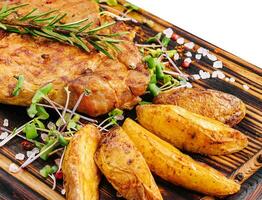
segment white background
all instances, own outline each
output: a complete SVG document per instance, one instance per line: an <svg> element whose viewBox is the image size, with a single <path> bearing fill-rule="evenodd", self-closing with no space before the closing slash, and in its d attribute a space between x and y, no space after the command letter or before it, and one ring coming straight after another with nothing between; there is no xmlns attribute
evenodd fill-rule
<svg viewBox="0 0 262 200"><path fill-rule="evenodd" d="M218 0L214 1L210 0L130 0L128 1L156 15L193 34L244 59L249 62L262 68L262 0Z"/></svg>

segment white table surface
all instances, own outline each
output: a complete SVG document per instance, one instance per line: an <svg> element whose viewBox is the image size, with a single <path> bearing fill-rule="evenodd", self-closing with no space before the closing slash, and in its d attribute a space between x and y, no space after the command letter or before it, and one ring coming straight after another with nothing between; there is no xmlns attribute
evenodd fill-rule
<svg viewBox="0 0 262 200"><path fill-rule="evenodd" d="M262 68L262 0L218 0L216 1L204 0L130 0L128 1L148 11L201 38L238 56L253 64L254 64Z"/></svg>

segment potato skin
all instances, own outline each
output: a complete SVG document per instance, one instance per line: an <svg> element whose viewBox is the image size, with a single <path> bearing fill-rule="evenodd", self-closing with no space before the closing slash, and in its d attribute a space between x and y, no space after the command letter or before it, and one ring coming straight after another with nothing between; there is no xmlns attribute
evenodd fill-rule
<svg viewBox="0 0 262 200"><path fill-rule="evenodd" d="M94 160L94 155L99 143L100 137L99 130L95 126L91 125L86 125L77 132L67 147L64 158L62 168L64 176L64 184L66 192L66 200L99 200L99 190L100 174Z"/></svg>
<svg viewBox="0 0 262 200"><path fill-rule="evenodd" d="M136 107L138 122L144 127L181 150L208 155L224 155L239 151L246 147L248 143L247 137L240 132L220 122L188 111L180 107L172 105L142 105Z"/></svg>
<svg viewBox="0 0 262 200"><path fill-rule="evenodd" d="M160 94L152 100L156 104L170 104L179 106L192 112L198 114L214 119L215 119L232 127L240 122L245 116L246 112L246 108L244 103L238 98L230 94L219 91L207 89L193 88L181 88L167 91Z"/></svg>
<svg viewBox="0 0 262 200"><path fill-rule="evenodd" d="M149 169L142 155L136 148L133 143L121 127L117 128L112 130L102 139L102 142L95 155L95 160L98 166L107 179L113 186L122 196L128 200L163 200L159 190Z"/></svg>
<svg viewBox="0 0 262 200"><path fill-rule="evenodd" d="M162 140L142 127L131 119L126 119L123 125L123 128L134 143L138 149L144 157L151 171L166 180L174 184L209 195L216 196L222 196L226 195L233 194L239 191L240 185L229 179L224 176L214 169L202 163L196 162L190 157L182 153L177 149L168 143Z"/></svg>

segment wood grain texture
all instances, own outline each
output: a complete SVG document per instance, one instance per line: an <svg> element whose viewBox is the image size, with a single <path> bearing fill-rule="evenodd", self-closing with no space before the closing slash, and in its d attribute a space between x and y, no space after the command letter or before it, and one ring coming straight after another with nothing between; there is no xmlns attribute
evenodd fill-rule
<svg viewBox="0 0 262 200"><path fill-rule="evenodd" d="M247 148L240 152L225 156L215 156L205 157L198 155L192 155L195 159L205 162L228 176L235 176L241 172L245 176L241 181L246 180L242 185L241 191L237 194L226 198L229 200L258 200L262 198L261 194L262 190L261 182L262 180L261 160L262 138L262 70L238 57L195 36L141 9L135 12L129 14L140 23L136 24L130 23L137 32L136 40L138 43L164 29L171 27L175 33L184 38L186 42L191 41L197 44L191 52L194 56L198 47L204 47L217 56L217 58L223 62L224 66L222 70L227 77L234 77L237 81L233 83L218 79L213 79L199 80L194 83L195 87L211 88L232 94L243 100L247 106L247 114L244 120L234 128L239 130L248 136L249 144ZM14 189L7 191L2 187L0 187L0 199L13 199L11 200L25 199L23 194L26 190L26 195L32 199L63 199L59 193L63 187L60 181L55 192L50 189L52 183L50 179L45 180L39 174L39 169L44 166L44 162L40 160L34 163L27 168L26 175L30 177L30 182L24 176L9 180L8 165L7 163L14 162L21 164L14 159L15 154L22 151L20 143L23 140L16 138L0 149L0 184L9 185ZM164 199L169 200L195 200L203 198L203 195L172 185L156 177L156 181L163 195ZM0 125L6 117L10 122L10 128L16 127L28 120L25 109L13 106L0 105ZM205 58L198 61L194 60L190 67L185 71L189 74L197 74L201 69L210 72L214 71L212 64L208 59ZM111 200L116 199L116 192L103 177L100 188L100 200ZM117 14L125 10L124 6L120 5L109 10ZM143 23L147 20L152 20L154 25L151 29ZM251 88L247 91L243 89L243 84L246 84ZM40 186L46 188L45 192L36 188ZM175 47L177 44L173 41L170 46ZM126 1L120 0L122 5ZM34 190L29 191L28 186ZM15 187L19 189L14 191ZM33 191L37 191L38 195ZM16 195L12 195L15 191Z"/></svg>
<svg viewBox="0 0 262 200"><path fill-rule="evenodd" d="M1 154L0 155L0 163L1 169L8 173L14 177L18 180L22 182L22 183L41 195L43 196L47 199L53 199L60 200L64 199L61 195L56 192L52 190L45 184L39 180L31 174L26 171L27 170L22 170L17 173L13 173L9 172L9 165L13 162Z"/></svg>

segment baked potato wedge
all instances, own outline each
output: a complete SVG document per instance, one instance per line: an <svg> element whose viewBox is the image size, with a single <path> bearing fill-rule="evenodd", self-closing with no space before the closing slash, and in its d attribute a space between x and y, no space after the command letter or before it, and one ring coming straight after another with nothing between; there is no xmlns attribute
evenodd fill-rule
<svg viewBox="0 0 262 200"><path fill-rule="evenodd" d="M133 143L121 127L119 127L110 131L102 140L101 144L97 150L95 156L95 160L98 166L107 179L113 186L117 190L120 195L129 200L163 200L159 190L149 169L142 155L136 148Z"/></svg>
<svg viewBox="0 0 262 200"><path fill-rule="evenodd" d="M91 125L87 125L80 129L74 136L67 147L64 158L62 168L64 176L64 184L66 192L66 200L99 200L99 189L100 175L99 170L96 165L94 159L94 155L100 140L100 132L95 126Z"/></svg>
<svg viewBox="0 0 262 200"><path fill-rule="evenodd" d="M157 97L154 98L153 102L156 104L170 104L179 106L192 112L198 114L217 120L230 126L233 126L237 124L245 117L246 109L245 104L238 98L230 94L219 91L209 89L191 88L181 88L179 89L175 89L160 93Z"/></svg>
<svg viewBox="0 0 262 200"><path fill-rule="evenodd" d="M208 155L224 155L239 151L246 147L248 143L247 137L240 132L218 121L188 111L178 106L170 105L141 105L136 107L138 122L144 127L181 150Z"/></svg>
<svg viewBox="0 0 262 200"><path fill-rule="evenodd" d="M130 119L126 119L123 125L123 128L138 149L144 157L151 171L153 172L165 180L177 185L209 195L216 196L221 196L228 195L236 193L240 189L240 185L229 179L224 176L214 169L208 166L201 163L197 162L190 157L182 153L177 149L168 143L159 138L145 129L134 121Z"/></svg>

